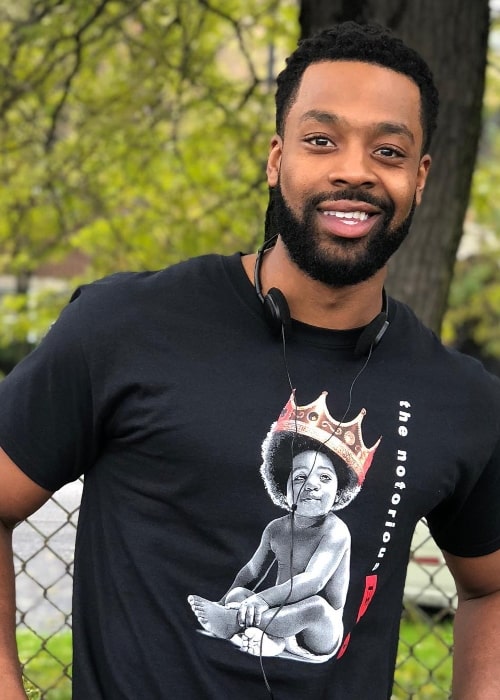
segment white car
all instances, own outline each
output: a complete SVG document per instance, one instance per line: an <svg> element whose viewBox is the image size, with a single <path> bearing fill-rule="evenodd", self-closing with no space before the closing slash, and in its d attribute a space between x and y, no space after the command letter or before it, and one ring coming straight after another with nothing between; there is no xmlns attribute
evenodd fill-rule
<svg viewBox="0 0 500 700"><path fill-rule="evenodd" d="M422 607L437 608L452 613L456 610L457 600L456 588L453 578L446 565L443 555L430 534L425 520L421 520L417 525L412 542L410 558L408 567L404 593L404 600Z"/></svg>

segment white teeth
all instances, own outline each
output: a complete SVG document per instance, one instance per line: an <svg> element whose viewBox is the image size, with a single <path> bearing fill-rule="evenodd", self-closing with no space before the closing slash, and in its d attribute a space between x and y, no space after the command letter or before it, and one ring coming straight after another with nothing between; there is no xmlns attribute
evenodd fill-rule
<svg viewBox="0 0 500 700"><path fill-rule="evenodd" d="M356 219L360 221L364 221L368 219L369 215L365 212L359 211L346 212L338 211L324 211L323 213L328 216L334 216L338 218L345 219Z"/></svg>

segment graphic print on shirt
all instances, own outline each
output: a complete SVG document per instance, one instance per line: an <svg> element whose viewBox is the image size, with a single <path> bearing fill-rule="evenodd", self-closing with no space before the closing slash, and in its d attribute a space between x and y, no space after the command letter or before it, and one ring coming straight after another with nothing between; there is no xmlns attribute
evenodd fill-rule
<svg viewBox="0 0 500 700"><path fill-rule="evenodd" d="M229 640L243 651L253 655L276 656L308 662L323 663L338 653L344 636L343 613L349 587L351 540L349 528L335 512L349 505L360 491L381 439L368 449L363 442L361 424L366 412L363 408L354 420L340 423L331 417L326 404L327 392L323 392L314 403L297 407L293 393L263 442L261 473L267 492L275 504L287 511L286 515L270 522L264 530L257 550L237 574L229 589L220 601L211 601L196 595L190 595L188 601L202 628L210 635ZM278 568L272 586L266 579L276 563Z"/></svg>

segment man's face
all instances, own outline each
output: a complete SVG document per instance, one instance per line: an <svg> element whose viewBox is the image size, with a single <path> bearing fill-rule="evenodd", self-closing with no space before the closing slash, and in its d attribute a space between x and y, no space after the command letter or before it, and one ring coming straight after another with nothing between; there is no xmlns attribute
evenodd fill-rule
<svg viewBox="0 0 500 700"><path fill-rule="evenodd" d="M356 284L369 278L382 268L407 235L415 207L420 203L431 157L421 155L423 136L420 114L420 91L409 77L376 65L349 61L327 61L310 65L304 73L297 95L286 118L284 135L274 137L268 162L268 183L274 190L274 230L280 234L292 260L311 277L334 287Z"/></svg>
<svg viewBox="0 0 500 700"><path fill-rule="evenodd" d="M287 500L290 508L294 502L297 506L296 511L298 515L309 517L316 517L326 515L333 507L338 486L338 479L332 461L325 455L314 450L308 450L295 456L292 463L292 471L287 482Z"/></svg>

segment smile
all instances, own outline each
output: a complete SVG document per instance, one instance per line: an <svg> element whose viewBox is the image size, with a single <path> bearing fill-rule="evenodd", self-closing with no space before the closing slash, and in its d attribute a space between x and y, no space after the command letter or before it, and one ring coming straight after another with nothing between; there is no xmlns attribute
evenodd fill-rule
<svg viewBox="0 0 500 700"><path fill-rule="evenodd" d="M355 220L350 223L356 223L356 221L365 221L369 218L369 214L367 212L359 211L342 211L326 210L322 212L325 216L332 216L340 219L347 220Z"/></svg>
<svg viewBox="0 0 500 700"><path fill-rule="evenodd" d="M376 225L382 214L381 209L370 203L362 200L357 201L345 199L341 200L330 200L321 202L316 209L322 221L321 228L328 234L336 238L353 239L363 238L369 234Z"/></svg>

